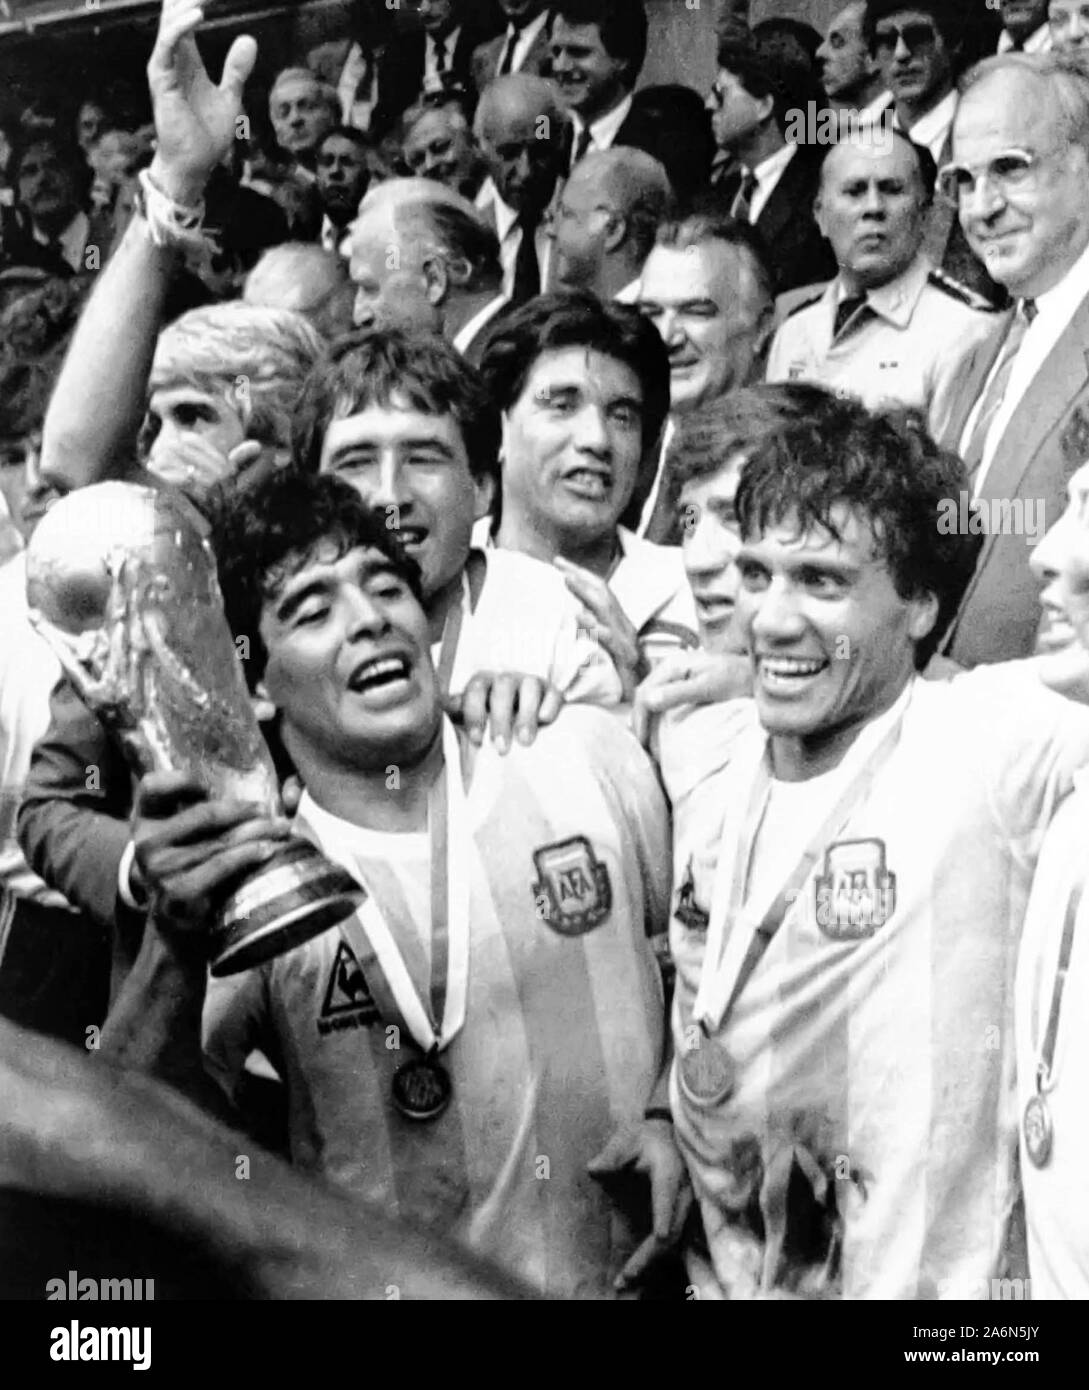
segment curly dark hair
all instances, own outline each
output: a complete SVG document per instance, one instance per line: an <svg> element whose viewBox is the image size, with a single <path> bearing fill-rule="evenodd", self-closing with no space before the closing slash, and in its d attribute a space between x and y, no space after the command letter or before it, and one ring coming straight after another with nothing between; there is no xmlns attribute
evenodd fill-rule
<svg viewBox="0 0 1089 1390"><path fill-rule="evenodd" d="M929 592L936 596L940 610L932 632L915 647L916 667L922 669L932 656L954 616L975 567L983 541L980 535L944 534L938 523L943 506L968 490L968 478L959 456L938 446L929 435L922 413L912 410L869 411L859 403L811 386L780 384L774 387L754 387L737 393L737 410L759 416L759 399L747 404L742 398L773 390L779 398L780 426L757 430L754 443L746 452L735 504L743 537L749 538L785 520L804 533L816 526L841 539L832 515L843 504L870 524L898 595L907 601ZM791 396L800 391L803 409L791 411Z"/></svg>
<svg viewBox="0 0 1089 1390"><path fill-rule="evenodd" d="M319 470L324 439L331 422L374 406L389 407L395 394L406 400L410 408L434 416L453 415L460 428L474 479L499 478L500 415L477 371L443 338L388 329L352 332L335 341L307 377L295 411L292 430L293 456L297 467L313 474Z"/></svg>
<svg viewBox="0 0 1089 1390"><path fill-rule="evenodd" d="M263 606L282 589L288 578L309 561L321 545L335 544L337 559L356 547L378 550L388 559L390 568L422 602L419 568L404 550L398 534L387 527L381 514L368 507L354 488L334 475L314 475L281 469L257 484L236 483L221 490L214 506L210 540L215 556L226 616L233 636L247 636L250 649L244 670L251 691L264 674L269 656L259 632Z"/></svg>

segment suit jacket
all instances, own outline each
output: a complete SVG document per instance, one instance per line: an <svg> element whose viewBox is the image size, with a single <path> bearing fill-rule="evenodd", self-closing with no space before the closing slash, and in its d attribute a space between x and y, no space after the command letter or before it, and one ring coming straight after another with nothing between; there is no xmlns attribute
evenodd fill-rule
<svg viewBox="0 0 1089 1390"><path fill-rule="evenodd" d="M832 248L819 231L812 210L818 187L823 149L798 146L762 211L755 225L764 242L777 294L834 278L838 270ZM724 204L727 209L731 206L740 183L740 173L722 184Z"/></svg>
<svg viewBox="0 0 1089 1390"><path fill-rule="evenodd" d="M121 750L66 677L62 679L51 694L51 724L36 746L16 824L19 843L32 869L99 925L112 929L121 914L134 917L120 902L117 890L119 864L129 836L129 817L132 806L132 779Z"/></svg>
<svg viewBox="0 0 1089 1390"><path fill-rule="evenodd" d="M478 45L471 55L471 77L474 88L479 94L498 74L498 68L506 43L506 30L501 34ZM550 18L545 23L533 41L519 72L527 74L549 77L551 69L550 34Z"/></svg>
<svg viewBox="0 0 1089 1390"><path fill-rule="evenodd" d="M998 444L979 495L985 502L1027 502L1044 513L1013 510L1013 520L1022 512L1022 534L993 534L1019 528L996 524L985 537L982 552L943 649L952 659L966 666L1024 657L1032 653L1040 618L1039 587L1029 568L1030 545L1024 529L1034 524L1045 528L1055 523L1065 507L1067 481L1089 455L1089 300L1087 296L1025 393ZM962 387L951 403L948 419L939 425L941 443L956 450L973 406L981 394L1009 324L1009 313L997 316L994 331L964 357Z"/></svg>
<svg viewBox="0 0 1089 1390"><path fill-rule="evenodd" d="M658 88L632 94L632 107L613 141L614 146L627 146L640 149L657 159L665 168L676 196L683 203L709 185L714 145L709 116L703 112L695 125L690 114L671 114L657 103L649 110L642 103L664 89Z"/></svg>

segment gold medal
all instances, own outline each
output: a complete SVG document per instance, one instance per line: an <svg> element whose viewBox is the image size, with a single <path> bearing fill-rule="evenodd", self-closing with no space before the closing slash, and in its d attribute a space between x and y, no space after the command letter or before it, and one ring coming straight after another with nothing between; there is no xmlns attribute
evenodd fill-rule
<svg viewBox="0 0 1089 1390"><path fill-rule="evenodd" d="M736 1086L736 1073L733 1060L723 1046L701 1033L696 1043L680 1060L680 1087L687 1099L697 1106L708 1107L720 1104L731 1096Z"/></svg>
<svg viewBox="0 0 1089 1390"><path fill-rule="evenodd" d="M1038 1168L1043 1168L1049 1161L1053 1144L1053 1128L1050 1114L1044 1095L1036 1094L1031 1097L1026 1106L1023 1118L1023 1131L1026 1151L1031 1162Z"/></svg>

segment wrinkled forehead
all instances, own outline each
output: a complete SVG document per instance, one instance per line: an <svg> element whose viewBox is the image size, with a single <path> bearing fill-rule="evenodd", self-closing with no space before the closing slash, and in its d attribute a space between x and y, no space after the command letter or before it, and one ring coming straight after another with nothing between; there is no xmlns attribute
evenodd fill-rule
<svg viewBox="0 0 1089 1390"><path fill-rule="evenodd" d="M275 105L280 102L294 102L309 96L316 96L318 91L318 79L299 76L287 78L274 84L269 97L270 105Z"/></svg>
<svg viewBox="0 0 1089 1390"><path fill-rule="evenodd" d="M1011 148L1042 151L1052 147L1065 137L1059 111L1047 81L1028 70L1009 68L991 73L974 84L960 99L952 130L954 159L960 161L983 157Z"/></svg>

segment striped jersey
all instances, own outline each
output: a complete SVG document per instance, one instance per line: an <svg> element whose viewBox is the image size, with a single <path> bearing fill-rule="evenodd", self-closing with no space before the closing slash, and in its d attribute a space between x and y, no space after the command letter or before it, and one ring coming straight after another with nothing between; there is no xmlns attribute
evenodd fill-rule
<svg viewBox="0 0 1089 1390"><path fill-rule="evenodd" d="M568 701L614 706L621 700L621 683L613 663L603 648L578 626L578 608L558 571L528 555L488 548L484 553L487 573L474 610L464 616L451 676L450 693L459 695L472 677L480 671L507 672L536 676L556 686Z"/></svg>
<svg viewBox="0 0 1089 1390"><path fill-rule="evenodd" d="M665 1021L660 977L648 935L664 928L669 898L668 818L653 767L635 741L607 711L572 706L527 749L517 744L504 759L487 742L476 758L465 804L473 836L468 1002L464 1026L440 1058L452 1081L451 1105L435 1121L407 1121L391 1102L391 1081L397 1068L416 1053L361 933L338 927L253 972L210 983L205 1013L205 1050L210 1070L230 1091L251 1048L264 1050L287 1082L292 1161L393 1212L423 1220L555 1297L603 1297L641 1235L585 1171L620 1122L639 1120L661 1066ZM375 892L420 995L426 1001L429 964L429 861L426 835L368 833L323 812L306 797L298 812L302 830Z"/></svg>
<svg viewBox="0 0 1089 1390"><path fill-rule="evenodd" d="M991 667L938 682L913 680L906 691L900 737L861 799L819 847L812 869L722 1025L710 1031L711 1057L727 1056L734 1072L732 1091L718 1102L690 1099L675 1063L670 1085L677 1130L701 1204L711 1266L704 1265L708 1293L743 1299L775 1291L854 1298L979 1297L1019 1252L1006 1238L1016 1194L1012 992L1016 948L1043 833L1077 766L1089 759L1089 712L1047 691L1022 670ZM673 1027L678 1056L700 1039L691 1019L706 948L712 884L720 857L733 865L740 831L736 808L747 806L765 740L751 701L704 710L702 742L689 719L675 748L669 727L662 728L662 770L674 796L676 897L670 932L677 973ZM843 795L850 767L804 783L774 783L753 856L749 900L785 877ZM742 910L726 927L722 969L734 980L753 931ZM697 750L708 775L701 780L676 762Z"/></svg>
<svg viewBox="0 0 1089 1390"><path fill-rule="evenodd" d="M1026 919L1017 974L1016 1007L1018 1111L1031 1292L1033 1299L1089 1299L1089 1194L1085 1185L1089 1162L1089 1110L1085 1104L1089 1074L1089 895L1086 877L1086 848L1089 843L1089 789L1082 774L1077 780L1075 793L1063 804L1050 827L1041 854ZM1067 911L1075 912L1072 948L1061 994L1056 1039L1042 1093L1053 1135L1050 1156L1042 1167L1033 1163L1025 1147L1024 1112L1036 1091L1037 1066L1044 1054Z"/></svg>

